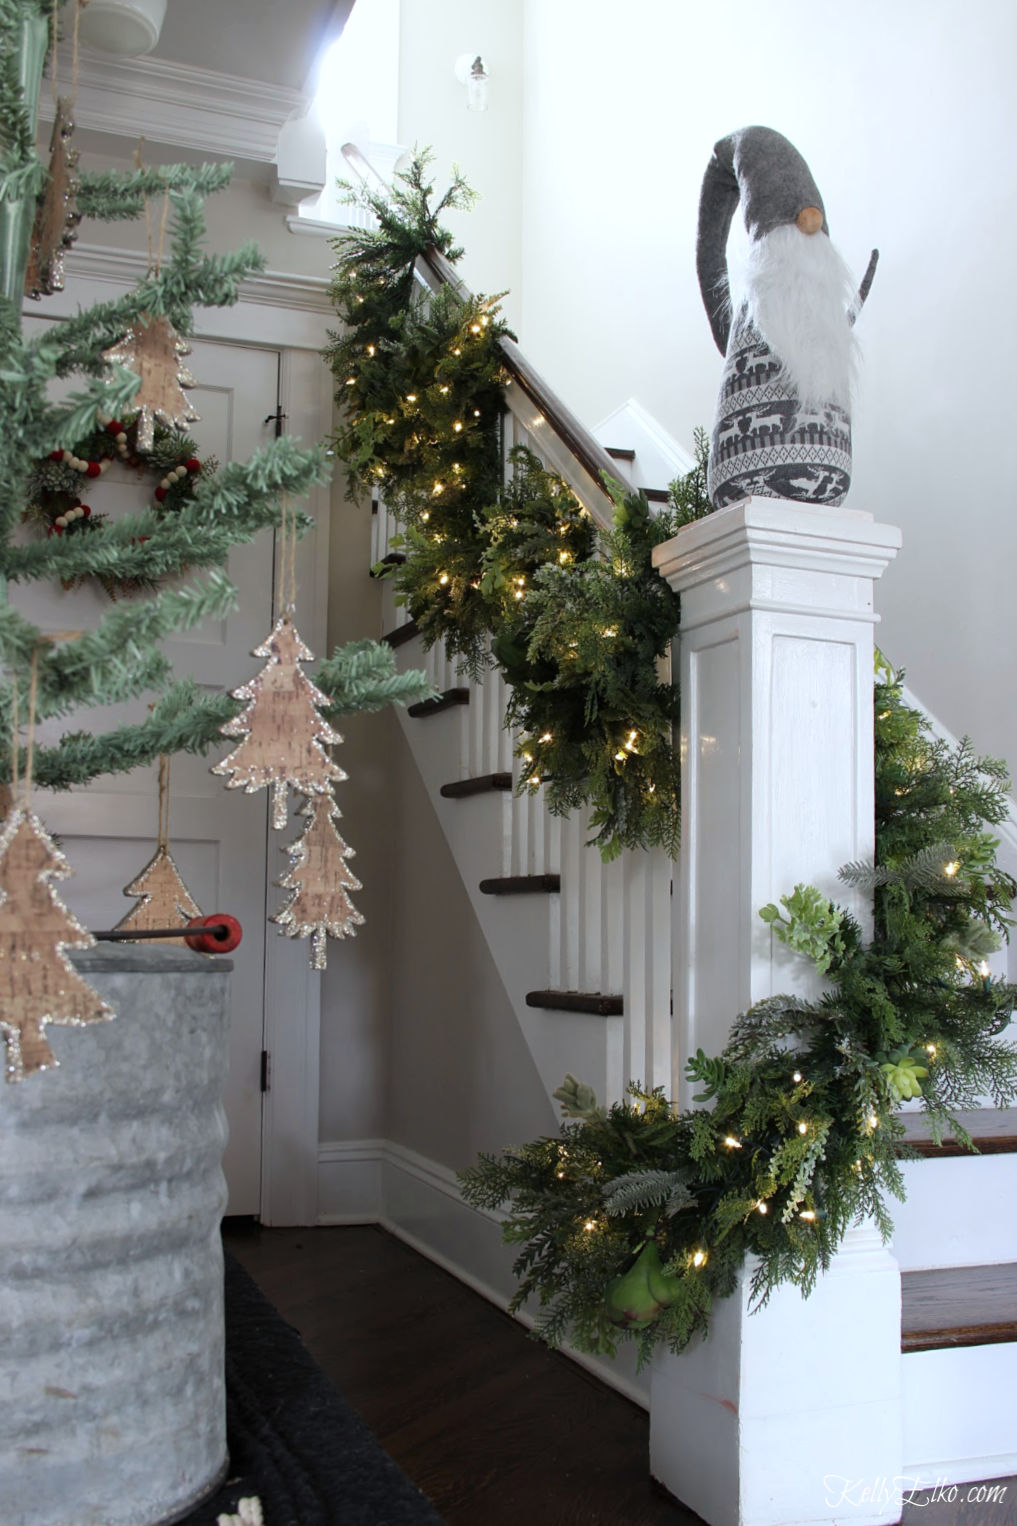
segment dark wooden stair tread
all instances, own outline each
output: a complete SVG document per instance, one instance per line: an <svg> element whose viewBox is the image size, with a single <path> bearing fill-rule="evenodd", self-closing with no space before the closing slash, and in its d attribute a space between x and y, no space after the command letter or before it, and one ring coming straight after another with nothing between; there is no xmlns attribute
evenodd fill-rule
<svg viewBox="0 0 1017 1526"><path fill-rule="evenodd" d="M419 628L414 620L410 620L383 635L382 639L391 646L397 647L413 639L419 635Z"/></svg>
<svg viewBox="0 0 1017 1526"><path fill-rule="evenodd" d="M453 707L468 704L470 699L470 691L468 687L453 687L442 692L435 698L415 703L407 707L407 715L413 718L423 718L436 714Z"/></svg>
<svg viewBox="0 0 1017 1526"><path fill-rule="evenodd" d="M504 771L466 778L443 785L440 789L440 795L445 798L464 798L492 791L510 791L512 787L512 776L510 772Z"/></svg>
<svg viewBox="0 0 1017 1526"><path fill-rule="evenodd" d="M958 1115L982 1154L1017 1153L1017 1109L981 1109ZM930 1126L925 1113L899 1114L906 1127L905 1143L924 1158L972 1157L972 1151L948 1137L940 1146L932 1143Z"/></svg>
<svg viewBox="0 0 1017 1526"><path fill-rule="evenodd" d="M607 453L612 459L630 462L634 462L636 455L635 449L616 447L606 447Z"/></svg>
<svg viewBox="0 0 1017 1526"><path fill-rule="evenodd" d="M380 558L370 569L370 577L379 578L385 575L385 568L402 565L406 562L406 554L399 552L391 552Z"/></svg>
<svg viewBox="0 0 1017 1526"><path fill-rule="evenodd" d="M528 1006L536 1008L585 1013L598 1016L609 1016L624 1015L623 995L603 993L555 990L529 991L525 999Z"/></svg>
<svg viewBox="0 0 1017 1526"><path fill-rule="evenodd" d="M669 500L669 493L667 489L663 489L641 488L647 500L652 503L667 503Z"/></svg>
<svg viewBox="0 0 1017 1526"><path fill-rule="evenodd" d="M902 1274L902 1350L906 1352L1017 1341L1017 1262L983 1266L971 1266L906 1272Z"/></svg>
<svg viewBox="0 0 1017 1526"><path fill-rule="evenodd" d="M481 893L491 895L509 895L533 893L559 893L561 886L560 874L538 874L537 875L509 876L485 879L481 881L479 886Z"/></svg>

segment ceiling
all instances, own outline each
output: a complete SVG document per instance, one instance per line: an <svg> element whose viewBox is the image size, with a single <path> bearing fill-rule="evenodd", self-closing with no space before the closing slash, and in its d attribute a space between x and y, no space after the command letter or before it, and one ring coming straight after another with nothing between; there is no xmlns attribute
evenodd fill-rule
<svg viewBox="0 0 1017 1526"><path fill-rule="evenodd" d="M303 91L309 83L309 77L321 50L340 33L355 0L243 0L168 0L160 41L147 57Z"/></svg>

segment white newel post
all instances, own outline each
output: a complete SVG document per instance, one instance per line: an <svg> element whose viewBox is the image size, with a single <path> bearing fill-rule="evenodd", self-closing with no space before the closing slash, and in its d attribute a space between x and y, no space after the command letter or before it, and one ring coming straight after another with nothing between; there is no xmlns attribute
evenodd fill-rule
<svg viewBox="0 0 1017 1526"><path fill-rule="evenodd" d="M679 665L682 700L683 847L675 899L675 1092L684 1107L691 1102L683 1063L700 1045L711 1056L723 1049L735 1014L775 991L815 991L801 962L773 938L757 911L803 880L851 906L851 894L837 880L837 867L873 852L873 585L900 547L900 532L862 512L821 508L770 498L748 498L687 527L655 552L655 564L682 599ZM737 1294L716 1305L710 1335L681 1356L658 1358L652 1373L651 1472L712 1526L792 1526L835 1521L867 1526L899 1520L894 1481L901 1470L900 1381L900 1281L896 1263L873 1229L851 1230L840 1255L806 1302L795 1288L781 1288L764 1310L750 1314L746 1276Z"/></svg>

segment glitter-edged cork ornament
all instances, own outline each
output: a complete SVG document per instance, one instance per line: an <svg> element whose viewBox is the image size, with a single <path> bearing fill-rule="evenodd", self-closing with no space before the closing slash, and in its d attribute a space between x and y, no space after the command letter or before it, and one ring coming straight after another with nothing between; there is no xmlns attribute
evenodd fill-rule
<svg viewBox="0 0 1017 1526"><path fill-rule="evenodd" d="M342 740L318 711L331 702L300 670L300 663L312 660L313 654L303 643L288 613L280 618L267 640L254 649L253 655L271 659L258 675L232 692L233 697L247 702L245 710L220 728L223 736L244 738L230 754L212 767L213 774L228 776L228 788L243 787L248 794L273 785L273 828L283 829L287 818L287 791L289 786L311 797L329 792L333 781L345 779L346 775L330 758L324 747Z"/></svg>
<svg viewBox="0 0 1017 1526"><path fill-rule="evenodd" d="M141 385L131 402L131 407L138 410L137 441L139 452L150 453L154 442L154 424L156 419L169 428L182 428L189 423L199 419L183 389L195 386L195 378L180 361L191 350L166 318L143 315L120 341L103 352L103 358L112 365L122 366L139 377Z"/></svg>
<svg viewBox="0 0 1017 1526"><path fill-rule="evenodd" d="M158 831L156 851L144 868L123 890L124 895L142 898L115 926L114 932L128 931L137 932L137 941L155 941L143 937L144 929L182 927L181 939L162 940L185 946L186 940L183 933L192 921L201 917L201 910L194 900L182 878L169 850L170 773L171 757L167 754L160 754L158 766Z"/></svg>
<svg viewBox="0 0 1017 1526"><path fill-rule="evenodd" d="M292 893L286 905L271 918L288 937L312 937L311 963L314 970L325 970L327 961L326 937L341 938L354 935L354 928L365 920L349 899L348 891L363 888L345 861L355 854L338 833L334 822L341 814L330 792L309 798L302 811L308 820L303 834L286 848L291 860L291 869L277 883Z"/></svg>
<svg viewBox="0 0 1017 1526"><path fill-rule="evenodd" d="M74 131L70 102L62 98L58 102L51 136L49 171L46 186L38 201L31 239L25 278L25 295L36 300L64 289L64 258L66 250L76 239L81 216L76 203L80 182L77 174L78 152L70 146Z"/></svg>
<svg viewBox="0 0 1017 1526"><path fill-rule="evenodd" d="M192 920L201 916L201 909L194 901L166 845L160 843L150 861L123 890L124 895L142 898L115 925L114 931L131 931L137 933L137 941L145 942L144 929L180 926L183 931L180 939L158 940L186 946L183 932Z"/></svg>
<svg viewBox="0 0 1017 1526"><path fill-rule="evenodd" d="M0 1027L6 1042L6 1078L15 1082L36 1071L52 1068L59 1064L42 1031L48 1023L77 1026L110 1019L114 1012L75 970L63 952L67 948L93 948L95 941L60 899L49 880L68 877L72 870L35 813L20 807L11 813L0 836Z"/></svg>

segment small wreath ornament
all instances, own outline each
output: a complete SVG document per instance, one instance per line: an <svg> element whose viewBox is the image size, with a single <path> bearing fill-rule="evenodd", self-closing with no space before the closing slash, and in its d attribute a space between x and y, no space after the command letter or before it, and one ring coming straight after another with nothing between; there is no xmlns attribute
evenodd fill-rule
<svg viewBox="0 0 1017 1526"><path fill-rule="evenodd" d="M116 461L155 479L153 509L161 515L179 512L192 498L199 475L214 470L215 462L198 457L196 442L181 430L155 423L151 450L145 451L139 445L139 413L121 419L100 419L95 429L69 449L57 449L36 463L28 485L28 503L22 518L44 529L47 536L101 533L110 516L94 510L82 497L89 484L96 484ZM97 580L112 599L151 590L155 581L142 578L125 580L98 574ZM88 579L81 578L65 582L66 587L79 585Z"/></svg>

